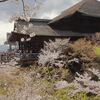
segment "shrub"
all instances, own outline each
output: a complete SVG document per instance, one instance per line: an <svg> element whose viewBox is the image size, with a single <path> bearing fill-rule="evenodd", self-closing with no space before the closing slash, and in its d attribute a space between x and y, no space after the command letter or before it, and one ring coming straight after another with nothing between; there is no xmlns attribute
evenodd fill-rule
<svg viewBox="0 0 100 100"><path fill-rule="evenodd" d="M56 95L57 100L99 100L100 98L100 97L96 96L88 96L86 92L81 92L77 93L72 97L71 98L68 94L68 91L73 90L70 88L66 88L56 91L55 95Z"/></svg>
<svg viewBox="0 0 100 100"><path fill-rule="evenodd" d="M41 50L41 51L38 58L38 62L42 64L42 66L46 66L43 69L44 72L43 72L45 75L53 77L54 76L52 75L57 76L61 78L62 77L64 79L68 79L66 72L62 70L70 69L68 70L73 74L75 74L77 72L83 72L85 68L91 67L94 66L94 67L98 66L98 64L100 57L97 56L99 55L96 55L94 51L93 46L91 43L91 41L87 41L86 39L80 39L70 43L68 43L69 41L69 39L56 39L55 41L49 40L49 42L45 42L44 44L44 48L42 49ZM64 75L64 77L61 76ZM62 69L61 71L60 68ZM73 79L72 77L71 79ZM51 67L53 68L50 68Z"/></svg>
<svg viewBox="0 0 100 100"><path fill-rule="evenodd" d="M7 86L6 85L1 83L0 86L0 95L6 95L7 93Z"/></svg>
<svg viewBox="0 0 100 100"><path fill-rule="evenodd" d="M40 59L38 59L39 63L40 63L44 66L54 65L57 66L63 66L64 62L64 57L65 59L64 53L63 55L65 48L66 50L67 44L68 46L69 39L55 39L55 41L49 40L49 42L44 42L44 47L45 48L41 49L41 51L38 58Z"/></svg>
<svg viewBox="0 0 100 100"><path fill-rule="evenodd" d="M92 48L91 42L84 39L80 39L74 42L75 43L70 43L69 48L70 48L70 52L67 54L70 54L70 57L73 58L77 58L85 62L87 62L91 61L95 58L95 54Z"/></svg>
<svg viewBox="0 0 100 100"><path fill-rule="evenodd" d="M97 56L94 51L93 48L93 46L92 46L90 41L88 41L85 39L80 39L74 42L69 44L69 50L70 50L66 55L69 60L74 59L74 58L77 59L78 63L79 61L79 66L78 69L76 64L76 66L72 65L72 68L75 69L73 67L76 67L76 70L74 71L81 69L79 67L83 67L81 66L86 67L96 66L94 65L96 64L95 61Z"/></svg>
<svg viewBox="0 0 100 100"><path fill-rule="evenodd" d="M64 67L56 68L53 66L45 66L47 67L43 67L42 72L42 77L43 75L46 79L51 81L54 82L58 80L61 80L62 78L64 81L69 73L69 71L68 70L63 68Z"/></svg>
<svg viewBox="0 0 100 100"><path fill-rule="evenodd" d="M90 39L93 44L98 45L100 46L100 33L97 33L90 38Z"/></svg>
<svg viewBox="0 0 100 100"><path fill-rule="evenodd" d="M70 92L70 95L74 96L75 94L79 92L84 91L87 93L96 94L94 95L100 96L100 74L99 70L95 69L89 69L90 73L91 71L93 75L89 75L88 73L84 73L84 75L82 75L78 73L77 72L77 77L75 77L75 79L73 83L72 83L76 88L76 89Z"/></svg>
<svg viewBox="0 0 100 100"><path fill-rule="evenodd" d="M56 95L59 99L57 100L99 100L100 98L100 71L96 69L89 69L87 70L91 72L91 76L89 73L84 73L83 75L78 73L77 72L77 76L76 76L74 81L70 83L69 83L66 81L59 81L54 84L55 86L56 91Z"/></svg>
<svg viewBox="0 0 100 100"><path fill-rule="evenodd" d="M95 54L100 55L100 47L96 46L92 49L94 49Z"/></svg>

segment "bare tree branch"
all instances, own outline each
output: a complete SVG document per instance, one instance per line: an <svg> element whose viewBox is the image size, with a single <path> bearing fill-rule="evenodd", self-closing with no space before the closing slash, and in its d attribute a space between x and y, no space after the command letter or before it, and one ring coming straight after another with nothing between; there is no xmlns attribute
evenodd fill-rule
<svg viewBox="0 0 100 100"><path fill-rule="evenodd" d="M0 0L0 2L5 2L9 0L7 0Z"/></svg>
<svg viewBox="0 0 100 100"><path fill-rule="evenodd" d="M25 5L24 0L20 0L22 1L23 9L23 13L25 17Z"/></svg>

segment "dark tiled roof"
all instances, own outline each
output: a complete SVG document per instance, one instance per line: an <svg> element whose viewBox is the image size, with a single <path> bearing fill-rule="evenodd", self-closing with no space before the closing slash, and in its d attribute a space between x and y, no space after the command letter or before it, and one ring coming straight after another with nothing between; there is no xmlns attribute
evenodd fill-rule
<svg viewBox="0 0 100 100"><path fill-rule="evenodd" d="M27 22L23 20L19 20L15 23L14 28L15 28L14 31L18 33L28 35L32 33L37 34L35 35L48 36L57 36L58 35L48 24L49 21L50 23L50 20L42 19L31 19L30 22ZM31 27L28 26L31 25Z"/></svg>
<svg viewBox="0 0 100 100"><path fill-rule="evenodd" d="M64 31L62 30L57 29L59 30L55 29L53 29L49 26L47 21L42 20L38 19L33 19L29 22L27 22L23 20L19 20L15 23L14 27L16 28L16 31L12 32L13 34L17 33L18 34L25 35L29 35L34 32L37 36L85 36L89 34L91 33L88 33L76 32L65 30ZM23 32L24 28L25 27L28 29L26 30L24 31L26 32ZM32 25L29 29L28 27L30 23Z"/></svg>
<svg viewBox="0 0 100 100"><path fill-rule="evenodd" d="M95 34L93 33L87 33L79 32L75 32L66 30L62 31L64 30L57 30L56 28L55 32L59 34L59 36L71 36L69 37L76 36L85 36Z"/></svg>
<svg viewBox="0 0 100 100"><path fill-rule="evenodd" d="M30 18L30 22L43 22L48 23L52 20L50 19L40 19L34 18ZM26 21L22 19L18 19L18 21L21 21L26 22Z"/></svg>
<svg viewBox="0 0 100 100"><path fill-rule="evenodd" d="M51 21L50 23L54 23L60 20L61 19L66 18L71 15L76 14L74 13L79 12L85 15L95 17L100 17L100 2L96 0L82 0L82 1L78 3L72 7L68 9L63 12L58 16Z"/></svg>

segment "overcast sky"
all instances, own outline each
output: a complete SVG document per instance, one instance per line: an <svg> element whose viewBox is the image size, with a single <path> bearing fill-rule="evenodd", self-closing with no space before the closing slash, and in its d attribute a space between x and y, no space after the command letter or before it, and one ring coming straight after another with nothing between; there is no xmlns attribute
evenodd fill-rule
<svg viewBox="0 0 100 100"><path fill-rule="evenodd" d="M21 10L22 8L21 3L17 4L13 2L6 2L4 3L0 3L0 45L3 44L4 41L6 41L6 34L7 32L11 32L13 29L13 23L9 23L10 15L11 17L12 13L19 12L23 11ZM60 14L63 10L67 9L75 4L80 1L82 0L40 0L45 2L41 5L41 9L37 12L37 17L40 18L51 19ZM24 0L29 3L31 2L32 5L33 1L34 0Z"/></svg>

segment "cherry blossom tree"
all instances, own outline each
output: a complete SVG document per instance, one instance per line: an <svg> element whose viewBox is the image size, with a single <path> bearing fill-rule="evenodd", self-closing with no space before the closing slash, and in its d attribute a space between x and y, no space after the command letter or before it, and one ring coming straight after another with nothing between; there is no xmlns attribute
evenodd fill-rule
<svg viewBox="0 0 100 100"><path fill-rule="evenodd" d="M17 13L16 14L16 10L15 13L13 13L10 19L10 22L17 20L18 18L23 19L26 21L30 21L30 18L34 16L36 16L37 9L38 10L39 10L43 2L43 0L41 3L41 0L32 0L33 4L32 5L24 2L26 1L24 0L0 0L0 3L7 2L7 1L11 2L11 1L15 2L20 3L22 4L22 8L23 12L21 14Z"/></svg>
<svg viewBox="0 0 100 100"><path fill-rule="evenodd" d="M48 41L50 42L46 42L45 40L44 44L44 48L42 49L41 50L41 51L38 58L39 64L40 62L43 66L52 65L59 66L59 67L64 65L65 61L64 62L65 56L63 53L63 52L67 46L70 39L55 39L55 41L51 40Z"/></svg>

